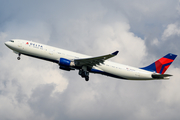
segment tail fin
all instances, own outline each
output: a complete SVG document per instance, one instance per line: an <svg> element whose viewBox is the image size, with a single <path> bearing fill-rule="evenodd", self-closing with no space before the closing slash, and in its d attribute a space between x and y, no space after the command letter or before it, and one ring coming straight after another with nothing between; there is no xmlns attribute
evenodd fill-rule
<svg viewBox="0 0 180 120"><path fill-rule="evenodd" d="M141 68L142 69L158 73L162 74L166 73L165 72L177 56L177 55L170 53L166 55L155 62L151 64L148 66Z"/></svg>

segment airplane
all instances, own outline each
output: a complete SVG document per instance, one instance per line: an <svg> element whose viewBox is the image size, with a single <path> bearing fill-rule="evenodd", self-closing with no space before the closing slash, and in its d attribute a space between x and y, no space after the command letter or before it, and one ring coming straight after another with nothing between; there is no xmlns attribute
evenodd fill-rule
<svg viewBox="0 0 180 120"><path fill-rule="evenodd" d="M145 67L139 68L137 68L117 63L109 61L107 60L117 55L119 51L116 51L110 54L94 57L62 49L46 45L40 43L34 42L28 40L16 39L12 39L6 42L5 41L5 45L18 55L17 59L20 60L20 58L21 54L53 62L58 64L60 69L68 71L73 70L79 70L79 75L87 81L89 80L89 73L93 73L105 75L116 78L124 79L129 80L151 80L164 79L168 79L173 75L168 74L164 74L165 72L177 56L177 55L170 53L161 58L153 63Z"/></svg>

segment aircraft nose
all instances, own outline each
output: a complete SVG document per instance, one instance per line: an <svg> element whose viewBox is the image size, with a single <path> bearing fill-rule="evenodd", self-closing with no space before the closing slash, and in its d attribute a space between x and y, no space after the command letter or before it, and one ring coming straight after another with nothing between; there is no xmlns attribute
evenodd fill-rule
<svg viewBox="0 0 180 120"><path fill-rule="evenodd" d="M11 45L9 41L8 41L4 43L7 47L10 47Z"/></svg>
<svg viewBox="0 0 180 120"><path fill-rule="evenodd" d="M8 46L8 42L3 43L7 46Z"/></svg>

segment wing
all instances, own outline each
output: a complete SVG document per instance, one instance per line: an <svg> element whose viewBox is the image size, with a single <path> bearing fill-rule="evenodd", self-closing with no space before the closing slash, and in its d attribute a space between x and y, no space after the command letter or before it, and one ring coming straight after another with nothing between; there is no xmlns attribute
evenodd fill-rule
<svg viewBox="0 0 180 120"><path fill-rule="evenodd" d="M99 64L104 62L106 60L117 55L119 51L115 51L114 53L102 56L89 58L79 59L75 59L74 62L76 66L92 66L90 67L94 66L99 65Z"/></svg>

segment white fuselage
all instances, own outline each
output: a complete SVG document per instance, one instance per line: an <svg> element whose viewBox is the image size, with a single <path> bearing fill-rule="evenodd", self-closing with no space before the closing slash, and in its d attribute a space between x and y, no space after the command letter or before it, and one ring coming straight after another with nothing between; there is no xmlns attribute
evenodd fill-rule
<svg viewBox="0 0 180 120"><path fill-rule="evenodd" d="M14 42L7 41L5 44L16 53L22 54L38 58L50 61L57 63L59 62L60 58L65 58L71 60L76 59L89 58L92 56L89 56L66 50L38 43L26 40L14 39L13 40ZM152 77L153 72L148 71L141 69L120 64L106 60L104 63L105 64L102 64L95 66L91 69L95 70L90 72L98 73L114 77L119 78L134 80L150 80L154 79Z"/></svg>

